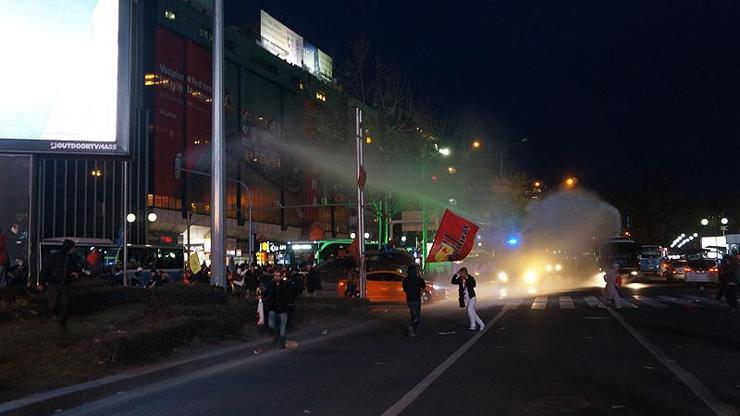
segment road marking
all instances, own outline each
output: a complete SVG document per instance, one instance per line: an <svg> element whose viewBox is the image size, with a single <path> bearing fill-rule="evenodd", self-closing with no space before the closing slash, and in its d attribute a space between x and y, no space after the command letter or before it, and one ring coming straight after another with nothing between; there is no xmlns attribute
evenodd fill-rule
<svg viewBox="0 0 740 416"><path fill-rule="evenodd" d="M620 303L620 307L622 308L631 309L638 308L638 306L630 302L629 301L627 298L621 298Z"/></svg>
<svg viewBox="0 0 740 416"><path fill-rule="evenodd" d="M725 303L712 298L705 297L692 295L684 295L683 297L688 299L696 303L707 305L711 305L719 307L729 307Z"/></svg>
<svg viewBox="0 0 740 416"><path fill-rule="evenodd" d="M575 309L575 305L573 302L572 298L569 296L560 296L559 299L559 304L561 309Z"/></svg>
<svg viewBox="0 0 740 416"><path fill-rule="evenodd" d="M645 296L639 295L633 295L632 297L637 300L637 301L656 308L668 308L668 306L653 299Z"/></svg>
<svg viewBox="0 0 740 416"><path fill-rule="evenodd" d="M545 309L547 306L547 297L536 297L534 301L531 306L531 309Z"/></svg>
<svg viewBox="0 0 740 416"><path fill-rule="evenodd" d="M410 405L437 379L461 357L469 349L492 328L503 316L510 308L505 306L491 321L487 323L484 330L480 331L464 344L441 364L430 373L426 377L407 393L398 401L381 414L383 416L394 416L398 415L402 412Z"/></svg>
<svg viewBox="0 0 740 416"><path fill-rule="evenodd" d="M584 299L590 308L591 307L596 307L602 309L606 307L603 304L599 299L594 296L585 296Z"/></svg>
<svg viewBox="0 0 740 416"><path fill-rule="evenodd" d="M658 295L657 297L661 300L663 301L672 303L677 304L682 306L695 307L701 307L701 306L688 300L674 297L670 296Z"/></svg>
<svg viewBox="0 0 740 416"><path fill-rule="evenodd" d="M657 359L667 368L701 400L719 416L736 416L738 413L738 409L732 406L719 401L702 383L699 379L679 365L675 361L670 359L660 350L649 341L641 334L618 313L611 308L606 308L609 313L639 342Z"/></svg>
<svg viewBox="0 0 740 416"><path fill-rule="evenodd" d="M507 304L510 308L511 309L515 309L522 304L522 303L524 299L522 298L515 298L517 299L511 298L507 303Z"/></svg>

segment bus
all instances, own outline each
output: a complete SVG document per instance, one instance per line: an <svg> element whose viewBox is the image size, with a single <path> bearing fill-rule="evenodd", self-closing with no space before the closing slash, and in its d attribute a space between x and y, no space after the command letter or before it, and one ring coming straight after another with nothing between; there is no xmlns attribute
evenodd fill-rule
<svg viewBox="0 0 740 416"><path fill-rule="evenodd" d="M603 241L599 251L599 265L604 271L612 263L619 263L619 273L634 276L638 274L639 267L638 250L638 246L636 242L630 239L624 238L611 238Z"/></svg>

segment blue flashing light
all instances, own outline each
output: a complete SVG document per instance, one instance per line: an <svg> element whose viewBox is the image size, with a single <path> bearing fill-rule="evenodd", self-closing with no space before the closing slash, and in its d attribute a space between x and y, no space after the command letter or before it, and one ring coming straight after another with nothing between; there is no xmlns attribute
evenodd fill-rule
<svg viewBox="0 0 740 416"><path fill-rule="evenodd" d="M513 235L508 237L507 237L504 244L510 248L515 248L519 246L521 242L518 236Z"/></svg>

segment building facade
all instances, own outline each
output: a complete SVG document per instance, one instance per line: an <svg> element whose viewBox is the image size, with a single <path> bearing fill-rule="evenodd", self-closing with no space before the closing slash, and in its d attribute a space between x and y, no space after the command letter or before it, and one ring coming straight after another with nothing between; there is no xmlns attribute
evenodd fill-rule
<svg viewBox="0 0 740 416"><path fill-rule="evenodd" d="M206 256L210 250L210 160L212 83L212 19L207 8L179 0L135 2L134 19L132 135L129 160L36 156L33 163L37 218L32 219L39 232L33 249L39 265L46 246L56 244L64 238L73 238L87 245L119 247L125 234L132 245L188 247ZM354 177L354 171L341 172L319 155L354 149L355 132L354 107L362 105L331 83L319 79L302 68L287 63L261 47L249 26L225 30L225 130L227 154L226 232L228 254L245 258L251 237L257 249L269 241L278 247L288 241L348 237L355 214L352 181L338 181L335 176ZM367 122L372 124L373 110L365 108ZM250 205L253 225L250 237L248 225ZM175 171L176 163L187 171ZM127 193L128 201L124 201L122 189Z"/></svg>

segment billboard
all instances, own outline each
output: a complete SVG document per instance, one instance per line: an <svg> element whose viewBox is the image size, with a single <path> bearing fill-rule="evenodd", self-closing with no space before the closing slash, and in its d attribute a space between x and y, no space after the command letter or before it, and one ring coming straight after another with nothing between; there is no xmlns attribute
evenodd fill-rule
<svg viewBox="0 0 740 416"><path fill-rule="evenodd" d="M269 51L280 58L292 64L300 67L302 64L304 51L303 38L261 9L260 32L262 46Z"/></svg>
<svg viewBox="0 0 740 416"><path fill-rule="evenodd" d="M0 70L0 152L126 154L128 149L130 76L130 20L131 0L53 0L39 1L5 0L0 3L0 48L3 52L3 61Z"/></svg>
<svg viewBox="0 0 740 416"><path fill-rule="evenodd" d="M333 74L333 62L330 56L319 49L318 52L318 77L325 81L331 81Z"/></svg>
<svg viewBox="0 0 740 416"><path fill-rule="evenodd" d="M318 50L315 46L310 43L304 41L303 64L304 69L311 74L317 77L319 76L319 57Z"/></svg>

